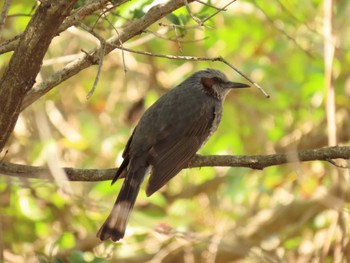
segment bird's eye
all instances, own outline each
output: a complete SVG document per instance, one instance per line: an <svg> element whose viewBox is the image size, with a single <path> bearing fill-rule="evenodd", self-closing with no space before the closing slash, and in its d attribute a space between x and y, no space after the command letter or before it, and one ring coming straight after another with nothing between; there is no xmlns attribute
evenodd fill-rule
<svg viewBox="0 0 350 263"><path fill-rule="evenodd" d="M219 84L223 82L220 78L216 77L214 77L213 80L215 83Z"/></svg>

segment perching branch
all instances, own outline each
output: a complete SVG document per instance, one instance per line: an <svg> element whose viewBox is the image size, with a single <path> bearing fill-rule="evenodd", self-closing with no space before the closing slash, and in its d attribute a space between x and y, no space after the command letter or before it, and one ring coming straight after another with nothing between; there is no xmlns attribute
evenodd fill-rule
<svg viewBox="0 0 350 263"><path fill-rule="evenodd" d="M261 170L268 167L273 166L289 163L312 161L318 160L323 161L327 161L335 159L350 159L350 147L346 146L335 146L333 147L329 147L317 149L299 151L299 152L294 151L292 152L283 153L267 155L245 156L201 156L197 155L191 163L191 167L214 166L246 167L248 168Z"/></svg>
<svg viewBox="0 0 350 263"><path fill-rule="evenodd" d="M243 156L224 156L220 155L204 156L196 155L195 157L187 168L220 166L237 167L245 167L253 169L263 169L267 167L290 163L312 161L328 161L336 159L350 159L350 147L346 146L333 146L335 147L330 147L311 150L305 150L301 151L267 155ZM15 164L7 162L0 162L0 174L24 178L31 178L52 179L49 169L45 167L38 167L25 165ZM70 181L98 181L111 180L114 176L118 168L104 169L85 169L63 168L67 176Z"/></svg>

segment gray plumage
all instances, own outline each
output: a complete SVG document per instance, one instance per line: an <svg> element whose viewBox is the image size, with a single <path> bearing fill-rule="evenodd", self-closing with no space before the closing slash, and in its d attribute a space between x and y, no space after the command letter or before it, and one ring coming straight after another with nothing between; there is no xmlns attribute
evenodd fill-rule
<svg viewBox="0 0 350 263"><path fill-rule="evenodd" d="M113 183L124 173L125 180L110 215L96 235L102 240L110 238L114 241L121 239L124 235L129 216L135 203L141 184L150 169L151 173L146 190L147 197L151 195L163 186L186 166L196 153L218 127L222 114L222 102L229 91L233 88L243 88L249 86L245 84L230 82L222 72L212 69L205 69L195 73L183 82L160 98L144 113L126 145L123 155L124 160L112 182Z"/></svg>

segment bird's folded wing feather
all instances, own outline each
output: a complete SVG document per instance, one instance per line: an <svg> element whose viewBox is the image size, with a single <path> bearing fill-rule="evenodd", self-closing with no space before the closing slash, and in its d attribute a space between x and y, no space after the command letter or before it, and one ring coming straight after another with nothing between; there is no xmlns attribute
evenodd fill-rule
<svg viewBox="0 0 350 263"><path fill-rule="evenodd" d="M189 162L205 141L210 134L213 121L214 121L215 115L214 108L210 113L206 112L189 126L186 127L186 131L181 132L178 134L169 134L167 137L160 140L149 150L149 164L153 167L151 175L149 179L146 191L148 197L163 186L173 177L189 164ZM167 129L168 131L173 129Z"/></svg>

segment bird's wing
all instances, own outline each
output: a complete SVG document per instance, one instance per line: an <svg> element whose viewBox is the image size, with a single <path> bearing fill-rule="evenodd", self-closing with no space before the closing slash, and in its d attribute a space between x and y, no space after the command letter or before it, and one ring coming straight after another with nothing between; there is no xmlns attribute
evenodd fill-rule
<svg viewBox="0 0 350 263"><path fill-rule="evenodd" d="M210 134L213 122L215 118L215 110L214 108L209 111L203 112L201 116L197 116L197 121L193 121L186 126L186 131L177 134L171 133L157 142L149 151L149 156L148 161L152 168L152 172L147 185L146 193L148 197L167 183L167 182L184 168L203 144ZM168 128L167 132L174 129Z"/></svg>

